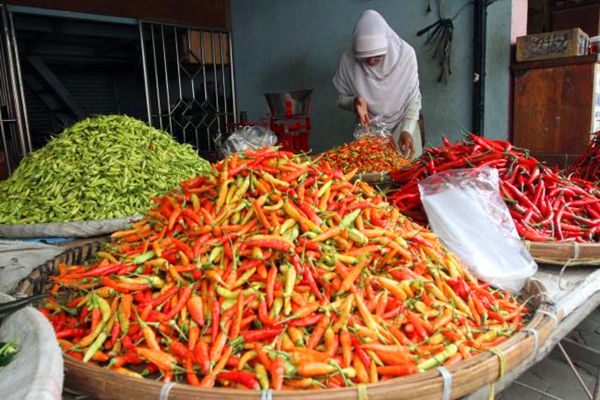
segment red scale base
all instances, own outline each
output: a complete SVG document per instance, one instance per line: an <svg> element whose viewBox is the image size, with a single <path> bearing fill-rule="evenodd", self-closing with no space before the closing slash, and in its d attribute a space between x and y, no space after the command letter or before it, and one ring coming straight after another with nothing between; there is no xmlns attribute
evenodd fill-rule
<svg viewBox="0 0 600 400"><path fill-rule="evenodd" d="M277 145L280 146L284 150L295 152L305 152L309 151L308 140L311 124L309 115L297 115L293 116L270 116L270 129L277 135L278 139Z"/></svg>

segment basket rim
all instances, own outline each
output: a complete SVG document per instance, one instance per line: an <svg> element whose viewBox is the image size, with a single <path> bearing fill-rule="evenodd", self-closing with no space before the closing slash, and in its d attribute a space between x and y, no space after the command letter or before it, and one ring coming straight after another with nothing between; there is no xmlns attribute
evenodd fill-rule
<svg viewBox="0 0 600 400"><path fill-rule="evenodd" d="M542 346L555 328L556 320L549 315L555 311L548 299L543 283L531 279L524 290L533 291L532 295L540 302L528 323L523 329L495 348L507 356L517 352L517 358L513 365L517 365L532 356L533 350L530 344L534 339L526 330L534 329L539 333L538 348ZM468 382L473 379L467 380L468 374L473 373L486 381L474 390L497 380L501 362L496 355L486 351L447 367L455 383L462 381ZM442 389L444 381L439 372L434 369L423 372L395 378L382 382L363 384L369 391L397 390L402 389L406 386L423 385L433 385ZM140 383L139 379L108 370L93 364L86 364L73 357L64 354L67 376L71 367L85 372L106 374L102 379L124 384L130 383ZM178 383L171 392L182 390L195 396L217 393L225 398L234 396L239 399L256 398L256 391L226 388L202 388ZM299 396L328 395L332 399L352 397L357 390L355 386L341 388L329 389L286 391L271 391L279 398L291 398ZM20 294L23 285L36 270L53 268L54 264L62 258L72 255L76 257L85 247L89 249L110 241L110 237L92 239L68 250L36 268L31 274L19 283L16 294ZM159 393L166 383L149 379L144 379L144 386ZM65 387L88 394L97 393L97 388L88 388L70 385L65 379ZM471 392L464 392L460 385L452 385L452 396L462 396ZM42 273L41 279L47 279ZM487 366L482 370L483 365Z"/></svg>

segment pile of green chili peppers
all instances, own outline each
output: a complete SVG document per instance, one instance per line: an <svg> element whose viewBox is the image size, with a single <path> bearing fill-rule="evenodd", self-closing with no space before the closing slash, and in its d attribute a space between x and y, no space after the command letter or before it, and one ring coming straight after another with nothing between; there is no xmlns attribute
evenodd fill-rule
<svg viewBox="0 0 600 400"><path fill-rule="evenodd" d="M25 157L9 179L0 183L0 224L18 224L108 219L130 216L140 213L152 205L152 197L165 195L182 180L208 173L211 164L200 158L191 145L178 143L169 133L155 129L134 118L118 115L109 115L85 119L64 130L61 134L53 138L44 146Z"/></svg>

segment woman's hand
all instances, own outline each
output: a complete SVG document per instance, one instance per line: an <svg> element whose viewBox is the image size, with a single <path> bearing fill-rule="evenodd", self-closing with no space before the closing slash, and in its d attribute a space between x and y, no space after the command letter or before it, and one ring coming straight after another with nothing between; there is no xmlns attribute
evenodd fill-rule
<svg viewBox="0 0 600 400"><path fill-rule="evenodd" d="M402 131L399 137L398 144L400 150L403 156L407 157L412 157L415 153L414 149L413 138L411 134L407 131Z"/></svg>
<svg viewBox="0 0 600 400"><path fill-rule="evenodd" d="M359 119L361 125L365 125L369 122L368 107L368 106L366 102L362 97L356 97L355 100L355 111Z"/></svg>

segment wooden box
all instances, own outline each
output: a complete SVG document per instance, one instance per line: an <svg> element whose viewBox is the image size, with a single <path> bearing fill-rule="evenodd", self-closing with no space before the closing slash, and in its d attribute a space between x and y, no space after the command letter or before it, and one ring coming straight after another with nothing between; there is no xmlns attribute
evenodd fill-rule
<svg viewBox="0 0 600 400"><path fill-rule="evenodd" d="M587 54L589 36L579 28L574 28L567 30L542 33L518 37L516 45L516 61L520 62L578 56Z"/></svg>
<svg viewBox="0 0 600 400"><path fill-rule="evenodd" d="M600 55L590 55L513 64L514 80L513 143L517 146L529 149L536 158L561 168L573 163L580 154L584 153L594 132L600 129Z"/></svg>
<svg viewBox="0 0 600 400"><path fill-rule="evenodd" d="M204 57L204 64L209 65L229 65L229 38L227 33L194 30L190 30L189 33L185 32L180 35L180 47L179 52L184 54L185 61L191 64L200 64L202 61L202 53ZM213 57L213 45L214 47L214 60Z"/></svg>

